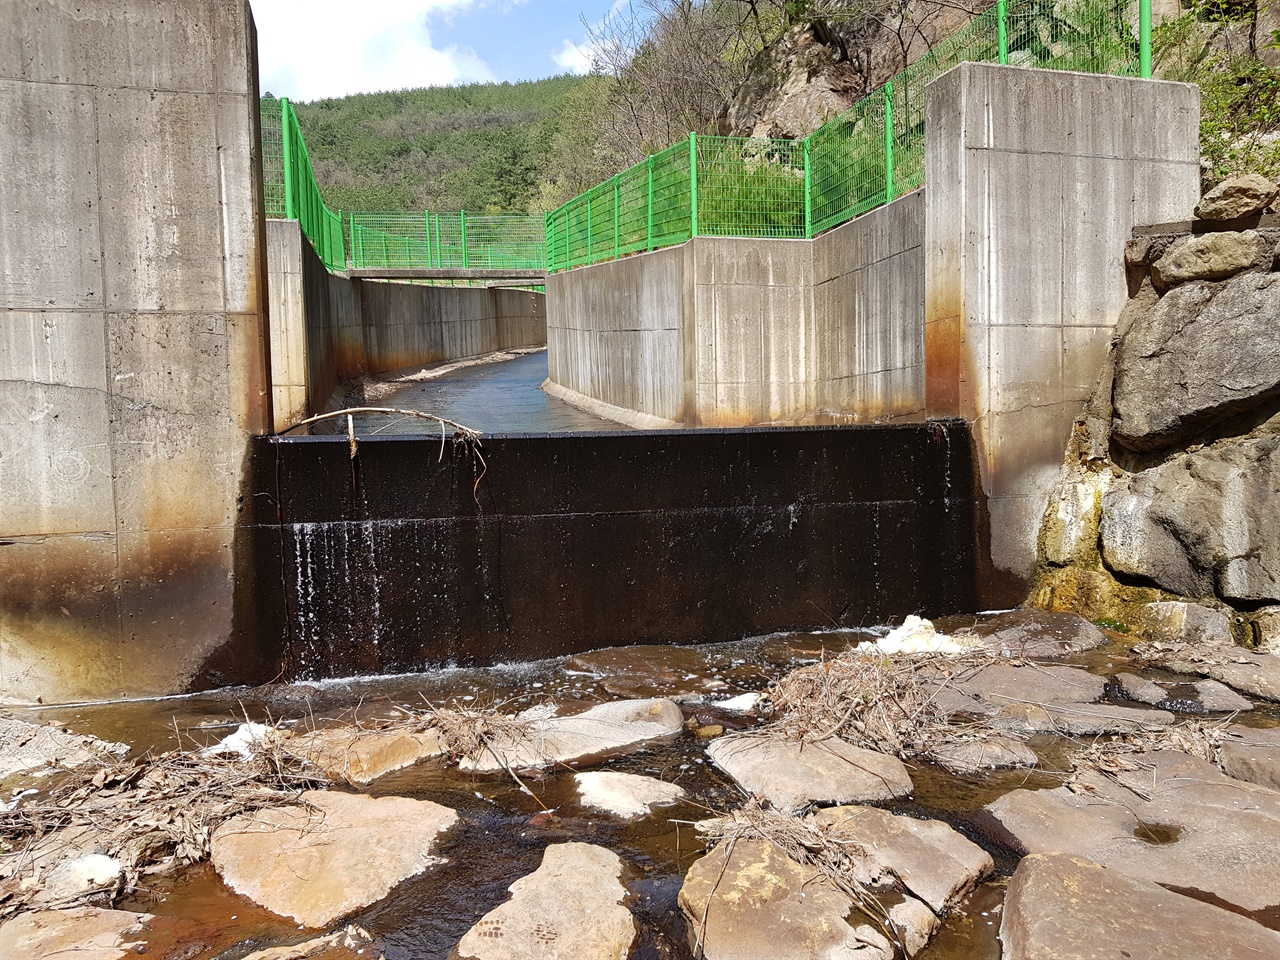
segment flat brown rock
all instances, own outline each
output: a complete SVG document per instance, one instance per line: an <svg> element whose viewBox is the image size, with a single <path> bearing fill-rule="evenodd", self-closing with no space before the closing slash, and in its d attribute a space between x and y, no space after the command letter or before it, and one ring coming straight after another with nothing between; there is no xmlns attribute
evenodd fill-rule
<svg viewBox="0 0 1280 960"><path fill-rule="evenodd" d="M461 758L460 769L487 772L536 767L610 755L649 740L671 736L682 731L684 719L679 706L667 699L656 698L645 700L626 700L601 704L581 714L533 721L522 735L494 742L478 755Z"/></svg>
<svg viewBox="0 0 1280 960"><path fill-rule="evenodd" d="M1280 846L1280 793L1227 777L1209 763L1176 751L1158 751L1129 757L1142 768L1107 776L1090 772L1077 777L1076 792L1064 787L1040 791L1018 790L1001 797L986 808L1027 853L1068 853L1144 880L1188 892L1197 891L1251 913L1280 907L1280 860L1272 852Z"/></svg>
<svg viewBox="0 0 1280 960"><path fill-rule="evenodd" d="M984 739L941 744L931 750L931 757L950 772L960 774L975 774L992 770L1037 766L1038 758L1034 751L1024 742L1006 736L992 736Z"/></svg>
<svg viewBox="0 0 1280 960"><path fill-rule="evenodd" d="M1068 736L1087 736L1136 732L1171 726L1177 720L1173 714L1164 710L1129 707L1111 704L1083 703L1048 703L1043 705L1027 704L1009 704L992 720L996 724L1023 734L1054 734Z"/></svg>
<svg viewBox="0 0 1280 960"><path fill-rule="evenodd" d="M291 917L309 928L323 927L385 897L395 885L444 860L435 853L442 833L457 823L457 813L436 803L397 797L372 798L365 795L312 791L300 795L301 804L265 809L227 821L213 833L210 859L228 886L281 916Z"/></svg>
<svg viewBox="0 0 1280 960"><path fill-rule="evenodd" d="M721 844L689 868L678 899L687 924L692 955L710 960L890 960L894 955L891 943L867 923L856 925L852 900L811 867L803 866L788 858L776 845L755 839Z"/></svg>
<svg viewBox="0 0 1280 960"><path fill-rule="evenodd" d="M727 687L723 680L710 676L710 662L705 652L689 647L656 644L606 648L570 656L565 663L566 672L585 673L599 680L604 688L615 695L636 698L668 697L719 691Z"/></svg>
<svg viewBox="0 0 1280 960"><path fill-rule="evenodd" d="M1238 691L1267 700L1280 701L1280 655L1254 653L1238 646L1221 644L1203 647L1204 659L1182 659L1172 658L1161 662L1160 666L1173 672L1208 677L1218 681Z"/></svg>
<svg viewBox="0 0 1280 960"><path fill-rule="evenodd" d="M628 956L636 936L636 925L624 901L628 893L621 881L623 863L616 853L591 844L572 842L548 846L539 869L510 885L511 899L487 913L462 939L452 955L459 960L526 960L533 957L548 960L619 960Z"/></svg>
<svg viewBox="0 0 1280 960"><path fill-rule="evenodd" d="M1079 615L1030 608L1012 611L978 623L972 629L972 634L981 639L983 647L998 655L1021 658L1052 657L1090 650L1103 645L1107 642L1105 635L1092 623Z"/></svg>
<svg viewBox="0 0 1280 960"><path fill-rule="evenodd" d="M852 840L907 889L937 913L944 912L995 871L992 858L982 849L943 822L896 815L884 810L862 806L843 806L818 811L810 819L840 838Z"/></svg>
<svg viewBox="0 0 1280 960"><path fill-rule="evenodd" d="M285 742L285 750L317 766L331 777L358 785L365 785L387 773L413 765L426 758L442 755L444 749L439 737L434 731L416 733L400 730L368 730L355 727L333 727L296 735Z"/></svg>
<svg viewBox="0 0 1280 960"><path fill-rule="evenodd" d="M955 679L952 685L961 692L1001 706L1011 703L1079 703L1096 701L1104 695L1106 679L1075 667L1034 665L1020 666L996 663L982 668L970 676Z"/></svg>
<svg viewBox="0 0 1280 960"><path fill-rule="evenodd" d="M906 796L912 792L912 784L904 764L895 757L855 747L837 738L806 744L772 737L745 736L720 738L707 747L711 760L749 792L769 801L779 810L795 810L809 803L829 804L879 802Z"/></svg>
<svg viewBox="0 0 1280 960"><path fill-rule="evenodd" d="M1233 724L1228 727L1229 736L1222 746L1220 762L1225 773L1232 778L1250 782L1275 790L1280 790L1280 728L1259 729Z"/></svg>
<svg viewBox="0 0 1280 960"><path fill-rule="evenodd" d="M1060 854L1044 854L1025 857L1010 880L1002 915L1000 934L1004 960L1196 960L1272 960L1280 955L1280 934L1235 913L1170 891L1150 881L1135 878L1077 857Z"/></svg>
<svg viewBox="0 0 1280 960"><path fill-rule="evenodd" d="M152 917L148 915L123 911L82 907L73 909L38 911L21 915L0 925L0 957L15 960L42 960L46 958L73 958L77 960L120 960L138 953L137 947Z"/></svg>

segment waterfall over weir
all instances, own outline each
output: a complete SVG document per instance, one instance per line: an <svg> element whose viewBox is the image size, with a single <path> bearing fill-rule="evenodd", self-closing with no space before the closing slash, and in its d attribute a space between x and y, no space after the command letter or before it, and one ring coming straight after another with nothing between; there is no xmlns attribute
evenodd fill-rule
<svg viewBox="0 0 1280 960"><path fill-rule="evenodd" d="M253 451L255 604L266 647L276 651L285 679L311 679L540 658L616 644L713 642L772 632L877 624L917 611L937 615L975 608L975 484L968 428L959 420L907 425L489 436L484 439L484 466L436 436L361 438L354 461L345 437L280 437L257 440Z"/></svg>

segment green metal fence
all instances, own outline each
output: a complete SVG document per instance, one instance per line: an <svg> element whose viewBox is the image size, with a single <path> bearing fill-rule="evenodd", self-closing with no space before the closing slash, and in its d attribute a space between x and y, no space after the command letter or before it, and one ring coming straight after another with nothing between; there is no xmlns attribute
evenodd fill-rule
<svg viewBox="0 0 1280 960"><path fill-rule="evenodd" d="M682 242L694 236L811 237L922 186L924 176L925 86L961 62L976 61L1124 76L1150 77L1150 0L1140 0L1135 22L1128 21L1129 4L1120 0L1083 0L1070 6L1057 0L999 0L998 4L955 33L870 96L831 120L801 142L694 135L565 204L547 216L548 268L554 271Z"/></svg>
<svg viewBox="0 0 1280 960"><path fill-rule="evenodd" d="M346 220L323 203L293 108L286 99L262 101L262 150L268 216L295 218L328 268L466 268L562 270L681 243L695 236L808 238L921 187L924 178L925 86L958 63L975 61L1126 76L1151 77L1151 0L1139 0L1136 18L1126 0L998 0L996 5L938 45L872 95L837 116L802 141L694 135L616 175L542 217L456 213L350 214Z"/></svg>
<svg viewBox="0 0 1280 960"><path fill-rule="evenodd" d="M353 268L503 269L520 270L542 270L546 268L545 221L543 217L520 214L478 215L463 211L452 213L354 213L348 215L350 261Z"/></svg>

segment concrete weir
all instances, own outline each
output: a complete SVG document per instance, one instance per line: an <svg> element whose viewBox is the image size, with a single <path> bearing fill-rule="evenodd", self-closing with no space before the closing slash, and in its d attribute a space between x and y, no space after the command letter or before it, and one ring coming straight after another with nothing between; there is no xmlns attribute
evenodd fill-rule
<svg viewBox="0 0 1280 960"><path fill-rule="evenodd" d="M257 607L264 636L282 636L284 676L299 679L552 656L613 644L718 641L782 630L875 625L913 610L939 614L975 609L974 476L968 429L962 421L934 421L924 425L491 436L484 439L485 468L466 455L437 437L363 438L353 462L345 437L264 438L254 443L253 535L263 583L274 575L280 588L262 592Z"/></svg>

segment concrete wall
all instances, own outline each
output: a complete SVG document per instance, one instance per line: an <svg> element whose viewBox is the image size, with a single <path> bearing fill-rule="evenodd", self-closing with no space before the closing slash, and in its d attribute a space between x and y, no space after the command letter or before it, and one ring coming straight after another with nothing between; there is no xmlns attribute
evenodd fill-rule
<svg viewBox="0 0 1280 960"><path fill-rule="evenodd" d="M545 295L500 288L455 288L356 280L329 273L302 234L297 221L273 220L267 222L268 256L272 318L272 383L276 401L276 428L281 431L308 415L325 411L339 385L359 376L523 346L546 343Z"/></svg>
<svg viewBox="0 0 1280 960"><path fill-rule="evenodd" d="M681 246L556 274L548 280L549 391L587 408L635 425L738 426L753 424L890 419L919 415L924 409L923 302L923 193L918 192L825 234L816 241L699 237Z"/></svg>
<svg viewBox="0 0 1280 960"><path fill-rule="evenodd" d="M0 35L0 428L0 698L52 699L181 691L233 634L235 544L247 439L272 427L262 282L265 268L258 147L255 35L244 0L116 0L88 3L5 0Z"/></svg>
<svg viewBox="0 0 1280 960"><path fill-rule="evenodd" d="M988 535L996 603L1021 601L1034 564L1037 527L1056 479L1072 422L1094 387L1117 318L1127 298L1122 251L1134 225L1188 218L1199 197L1199 89L1188 85L964 63L935 81L927 90L926 179L932 189L927 211L926 341L929 413L961 416L973 423L989 517Z"/></svg>

